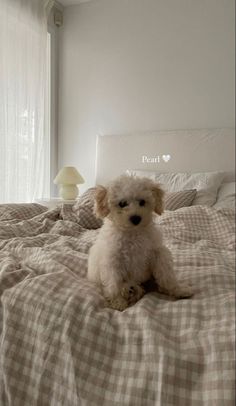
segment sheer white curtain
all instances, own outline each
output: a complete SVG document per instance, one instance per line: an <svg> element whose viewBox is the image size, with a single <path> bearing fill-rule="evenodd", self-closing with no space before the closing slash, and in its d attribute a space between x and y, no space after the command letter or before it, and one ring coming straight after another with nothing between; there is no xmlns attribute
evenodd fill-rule
<svg viewBox="0 0 236 406"><path fill-rule="evenodd" d="M46 128L45 111L46 80L47 76L46 62L47 42L47 11L48 1L38 0L0 0L0 203L11 202L29 202L36 198L49 196L50 192L50 140L48 128Z"/></svg>

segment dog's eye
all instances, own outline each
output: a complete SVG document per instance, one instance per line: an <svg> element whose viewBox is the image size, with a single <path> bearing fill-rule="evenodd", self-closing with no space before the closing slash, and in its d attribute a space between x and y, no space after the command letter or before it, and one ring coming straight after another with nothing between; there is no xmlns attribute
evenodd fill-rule
<svg viewBox="0 0 236 406"><path fill-rule="evenodd" d="M145 206L145 202L146 204L145 200L141 199L139 202L140 207L141 206Z"/></svg>
<svg viewBox="0 0 236 406"><path fill-rule="evenodd" d="M127 201L120 201L119 204L120 207L123 208L127 206L128 206L128 205Z"/></svg>

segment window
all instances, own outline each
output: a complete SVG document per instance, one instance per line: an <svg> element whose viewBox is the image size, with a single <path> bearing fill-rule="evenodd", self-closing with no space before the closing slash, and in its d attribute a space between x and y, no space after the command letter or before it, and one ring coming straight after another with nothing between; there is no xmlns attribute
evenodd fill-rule
<svg viewBox="0 0 236 406"><path fill-rule="evenodd" d="M51 119L50 111L51 105L50 91L51 87L51 67L50 63L51 45L50 34L47 34L47 23L43 3L27 1L21 2L11 2L3 0L0 9L0 203L16 202L29 202L40 197L48 197L50 193L50 141Z"/></svg>

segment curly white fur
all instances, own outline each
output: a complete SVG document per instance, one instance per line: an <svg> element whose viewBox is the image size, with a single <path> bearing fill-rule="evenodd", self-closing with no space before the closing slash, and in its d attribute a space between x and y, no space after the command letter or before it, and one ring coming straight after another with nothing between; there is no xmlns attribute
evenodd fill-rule
<svg viewBox="0 0 236 406"><path fill-rule="evenodd" d="M101 288L102 292L112 308L119 310L123 310L141 298L145 292L141 285L153 276L160 290L176 298L187 297L192 295L191 287L178 282L173 270L173 262L170 250L163 245L162 235L160 230L153 220L153 213L161 215L163 208L163 197L164 193L158 185L149 179L123 175L109 184L107 188L97 186L95 210L98 217L104 217L104 223L94 245L90 248L88 263L88 279Z"/></svg>

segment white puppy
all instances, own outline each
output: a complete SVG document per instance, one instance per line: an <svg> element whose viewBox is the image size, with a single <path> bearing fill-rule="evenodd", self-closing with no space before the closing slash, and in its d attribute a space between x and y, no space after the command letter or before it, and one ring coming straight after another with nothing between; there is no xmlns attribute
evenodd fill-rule
<svg viewBox="0 0 236 406"><path fill-rule="evenodd" d="M193 295L190 286L181 284L177 279L174 273L171 252L163 244L161 232L153 220L153 213L160 215L163 211L163 197L164 193L160 187L150 179L123 175L107 185L109 187L98 186L96 192L95 212L98 217L104 218L104 223L94 244L90 249L88 263L88 279L100 287L111 308L123 310L141 298L145 292L141 284L154 277L160 291L176 298L187 297Z"/></svg>

